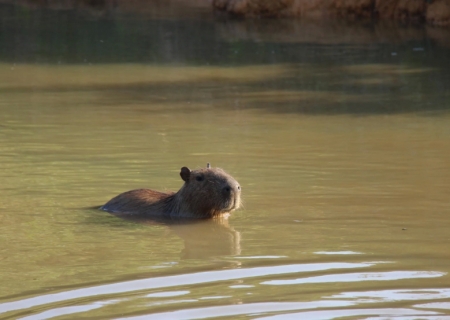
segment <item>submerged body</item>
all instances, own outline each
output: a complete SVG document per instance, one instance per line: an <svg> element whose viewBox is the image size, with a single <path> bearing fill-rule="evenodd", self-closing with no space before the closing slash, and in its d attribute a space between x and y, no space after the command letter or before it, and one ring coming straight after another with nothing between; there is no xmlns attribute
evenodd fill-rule
<svg viewBox="0 0 450 320"><path fill-rule="evenodd" d="M241 202L240 198L241 188L239 184L235 179L220 168L210 168L208 163L208 167L192 171L186 167L181 168L180 176L185 182L179 191L175 193L171 192L167 193L148 189L141 189L133 190L120 194L109 201L100 208L111 213L130 215L152 216L163 218L211 218L223 214L229 213L234 210L239 208Z"/></svg>

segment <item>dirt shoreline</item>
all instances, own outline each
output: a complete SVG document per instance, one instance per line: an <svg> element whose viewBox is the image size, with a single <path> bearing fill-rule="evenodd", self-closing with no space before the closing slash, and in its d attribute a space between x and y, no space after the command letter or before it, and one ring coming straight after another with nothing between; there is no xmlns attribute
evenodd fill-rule
<svg viewBox="0 0 450 320"><path fill-rule="evenodd" d="M201 11L205 13L217 12L239 17L302 18L315 18L322 20L332 17L337 17L345 19L374 19L405 22L424 22L431 25L440 26L450 26L450 0L145 0L1 0L0 3L6 3L36 8L49 8L55 10L62 10L83 9L98 14L109 12L132 13L150 16L185 16Z"/></svg>

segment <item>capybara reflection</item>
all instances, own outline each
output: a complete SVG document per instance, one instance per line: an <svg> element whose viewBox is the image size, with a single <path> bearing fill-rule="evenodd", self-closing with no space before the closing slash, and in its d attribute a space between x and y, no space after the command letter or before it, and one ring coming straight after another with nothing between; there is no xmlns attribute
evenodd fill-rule
<svg viewBox="0 0 450 320"><path fill-rule="evenodd" d="M199 219L210 218L228 213L239 208L241 201L241 187L237 181L223 170L219 168L211 168L208 163L207 167L192 171L186 167L182 167L180 174L185 183L178 192L161 192L148 189L141 189L133 190L120 194L109 201L100 208L111 213L130 215L137 215L164 218L197 218Z"/></svg>

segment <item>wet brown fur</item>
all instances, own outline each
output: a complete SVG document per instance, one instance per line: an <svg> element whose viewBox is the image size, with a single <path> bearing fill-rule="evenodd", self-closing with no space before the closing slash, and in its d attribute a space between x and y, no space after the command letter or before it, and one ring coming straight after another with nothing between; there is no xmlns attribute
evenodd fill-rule
<svg viewBox="0 0 450 320"><path fill-rule="evenodd" d="M238 208L241 203L240 197L241 189L239 184L235 179L220 168L211 168L209 167L191 171L186 167L181 168L180 175L185 182L179 191L175 193L171 192L166 193L147 189L141 189L133 190L120 194L109 201L100 208L103 210L117 214L151 216L163 218L211 218L219 215L228 213Z"/></svg>

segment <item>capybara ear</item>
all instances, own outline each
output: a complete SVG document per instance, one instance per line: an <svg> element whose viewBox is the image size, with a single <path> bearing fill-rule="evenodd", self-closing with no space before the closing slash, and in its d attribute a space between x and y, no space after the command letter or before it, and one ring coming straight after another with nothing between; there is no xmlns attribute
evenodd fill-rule
<svg viewBox="0 0 450 320"><path fill-rule="evenodd" d="M181 178L186 182L189 181L191 171L190 169L186 167L182 167L180 173Z"/></svg>

